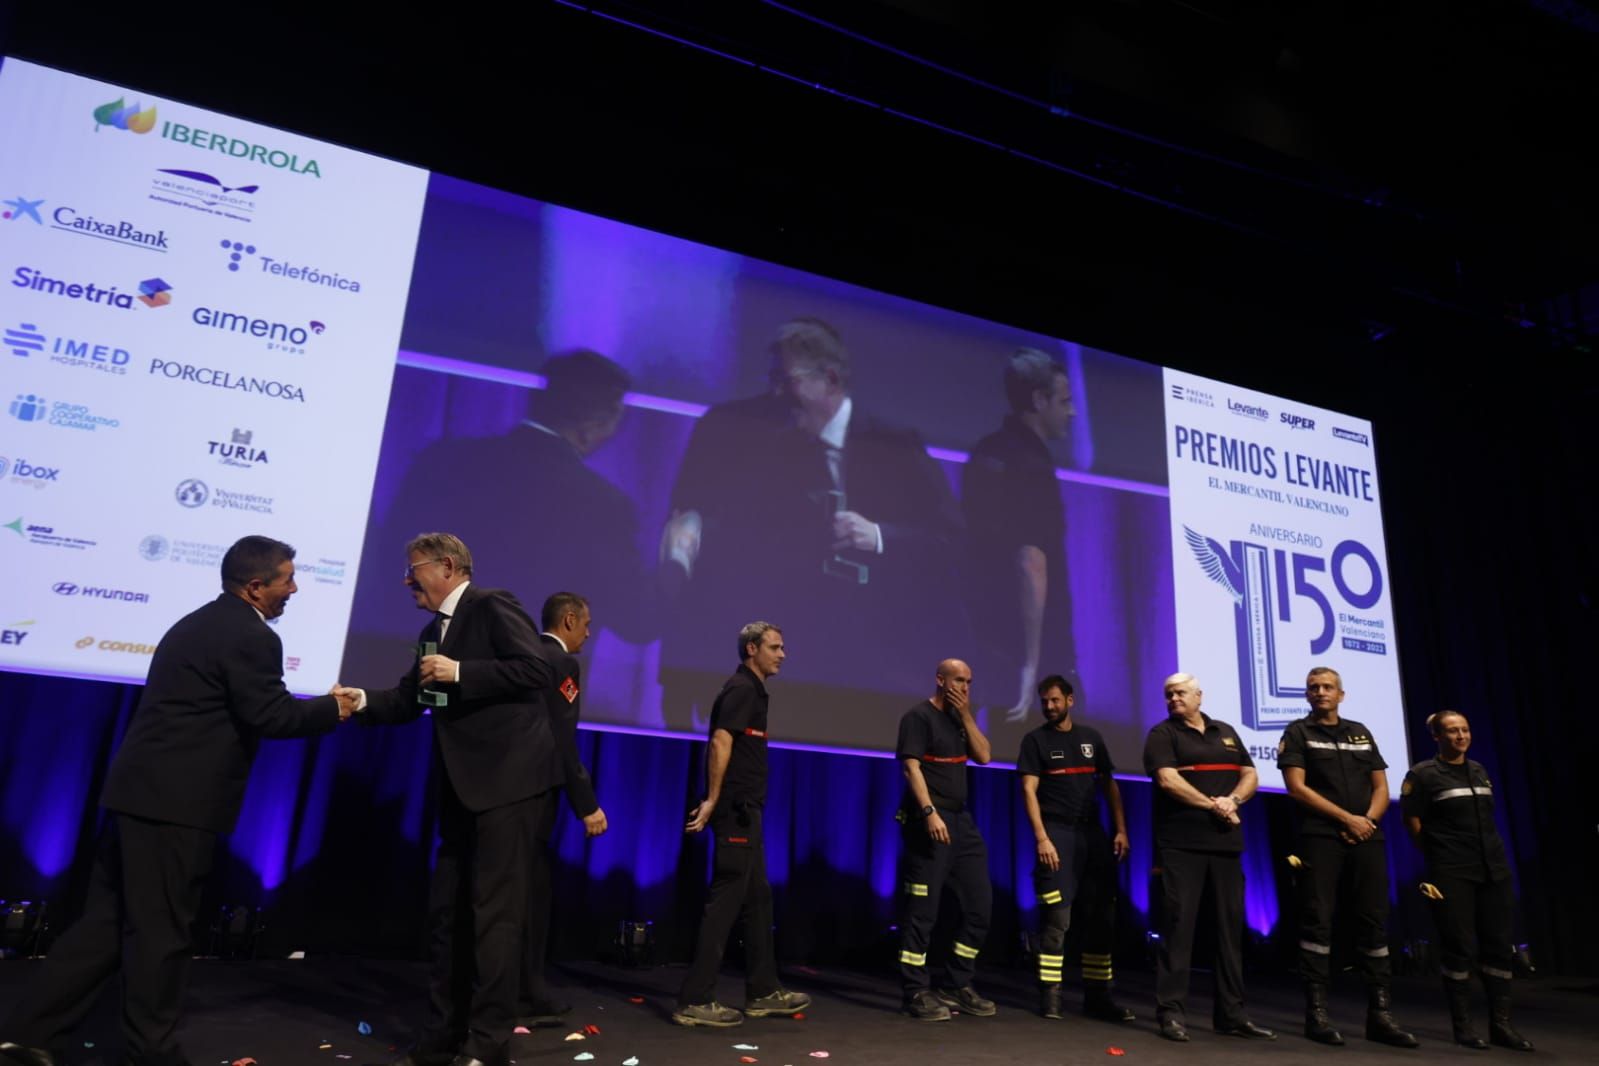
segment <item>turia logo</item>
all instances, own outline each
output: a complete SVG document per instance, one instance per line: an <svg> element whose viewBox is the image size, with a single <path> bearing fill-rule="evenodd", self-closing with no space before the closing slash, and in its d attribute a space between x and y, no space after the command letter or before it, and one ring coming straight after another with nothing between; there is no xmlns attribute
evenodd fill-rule
<svg viewBox="0 0 1599 1066"><path fill-rule="evenodd" d="M128 107L125 97L120 97L115 101L100 105L93 110L93 116L96 126L96 133L102 127L108 127L140 134L147 134L154 128L156 120L156 109L154 105L147 109L142 109L138 103Z"/></svg>

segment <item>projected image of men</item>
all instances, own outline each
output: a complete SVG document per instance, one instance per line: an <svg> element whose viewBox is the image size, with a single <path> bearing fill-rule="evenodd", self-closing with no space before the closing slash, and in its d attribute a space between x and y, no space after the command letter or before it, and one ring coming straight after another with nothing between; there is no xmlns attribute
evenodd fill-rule
<svg viewBox="0 0 1599 1066"><path fill-rule="evenodd" d="M987 718L989 730L1017 740L1029 729L1028 711L1038 679L1041 655L1047 650L1051 662L1060 663L1082 699L1076 661L1065 547L1066 516L1050 442L1065 438L1075 413L1068 371L1058 360L1036 349L1023 348L1009 356L1002 380L1010 410L999 429L980 440L963 472L962 506L968 532L966 599L979 649L978 662L991 687Z"/></svg>
<svg viewBox="0 0 1599 1066"><path fill-rule="evenodd" d="M885 691L895 680L882 676L883 663L914 661L960 613L949 579L959 518L948 483L914 431L889 424L866 411L851 396L852 359L838 332L827 322L806 317L781 324L769 349L769 393L713 407L695 426L680 468L662 546L664 558L687 575L682 617L693 624L668 627L662 653L669 687L671 669L713 670L722 650L714 637L759 614L782 615L795 643L817 650L799 679ZM690 725L669 696L666 708L670 725Z"/></svg>

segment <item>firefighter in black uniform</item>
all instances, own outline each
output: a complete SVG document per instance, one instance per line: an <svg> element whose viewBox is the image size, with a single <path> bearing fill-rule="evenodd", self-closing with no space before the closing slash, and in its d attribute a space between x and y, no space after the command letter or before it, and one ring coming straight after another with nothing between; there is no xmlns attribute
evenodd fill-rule
<svg viewBox="0 0 1599 1066"><path fill-rule="evenodd" d="M1155 840L1161 880L1163 915L1157 958L1156 993L1160 1036L1186 1042L1185 1007L1193 942L1200 901L1208 881L1212 890L1217 947L1213 1023L1217 1033L1260 1039L1276 1039L1272 1031L1254 1024L1245 1013L1241 943L1244 914L1244 885L1240 859L1243 843L1239 808L1255 793L1258 781L1252 759L1232 727L1202 714L1200 682L1186 672L1169 676L1162 685L1169 717L1149 730L1144 752L1144 769L1157 786L1155 796Z"/></svg>
<svg viewBox="0 0 1599 1066"><path fill-rule="evenodd" d="M1458 711L1444 710L1430 716L1427 723L1438 746L1438 756L1413 766L1402 784L1402 812L1411 837L1423 849L1429 882L1421 887L1434 902L1434 916L1441 944L1441 970L1456 1043L1479 1051L1488 1047L1474 1030L1470 1006L1470 973L1475 935L1476 958L1490 1004L1490 1039L1495 1045L1528 1052L1534 1048L1511 1024L1512 938L1513 897L1509 862L1493 818L1493 787L1482 765L1465 757L1471 742L1469 722Z"/></svg>
<svg viewBox="0 0 1599 1066"><path fill-rule="evenodd" d="M1090 1016L1117 1022L1135 1021L1133 1012L1115 1003L1111 996L1117 861L1125 860L1129 850L1124 811L1110 753L1098 730L1072 721L1073 687L1062 675L1050 675L1037 685L1047 723L1024 736L1017 761L1025 808L1035 837L1037 856L1033 877L1041 917L1038 956L1041 1014L1047 1018L1062 1018L1061 987L1065 939L1076 905L1082 936L1083 1011ZM1095 796L1096 787L1104 797L1115 827L1114 837L1107 841Z"/></svg>
<svg viewBox="0 0 1599 1066"><path fill-rule="evenodd" d="M685 1026L731 1027L743 1023L741 1013L714 1000L715 984L727 940L736 921L743 916L747 991L744 1013L752 1017L794 1014L810 1004L810 997L780 988L774 953L772 895L766 872L763 836L763 809L766 796L768 695L764 681L778 672L786 656L780 629L766 622L751 622L743 627L738 636L741 665L725 684L713 704L706 760L707 796L692 812L685 831L696 834L709 824L714 834L714 869L693 959L686 976L671 1020Z"/></svg>
<svg viewBox="0 0 1599 1066"><path fill-rule="evenodd" d="M906 786L897 818L902 822L902 901L900 909L900 968L903 980L905 1012L917 1020L948 1021L951 1006L971 1015L988 1016L996 1013L995 1003L979 995L972 985L975 962L989 929L992 894L986 847L967 808L967 760L986 765L991 759L991 746L975 722L969 700L971 673L966 663L951 658L940 663L935 674L935 694L903 714L895 752L902 763ZM946 966L947 986L932 991L926 958L945 882L950 881L962 913Z"/></svg>
<svg viewBox="0 0 1599 1066"><path fill-rule="evenodd" d="M1419 1040L1399 1027L1391 1013L1391 970L1387 931L1390 885L1384 838L1379 825L1390 800L1384 760L1368 728L1338 713L1345 695L1338 672L1318 665L1307 676L1306 695L1311 711L1304 719L1288 724L1278 750L1278 762L1289 795L1303 808L1297 851L1302 864L1297 880L1300 933L1300 972L1305 984L1305 1035L1316 1042L1339 1045L1345 1042L1327 1014L1334 905L1340 895L1355 912L1359 969L1369 991L1366 1039L1406 1048L1419 1047Z"/></svg>

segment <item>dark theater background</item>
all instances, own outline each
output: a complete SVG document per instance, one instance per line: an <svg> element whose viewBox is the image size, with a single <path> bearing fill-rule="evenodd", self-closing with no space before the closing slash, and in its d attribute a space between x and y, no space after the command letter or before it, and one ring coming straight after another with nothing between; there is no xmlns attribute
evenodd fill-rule
<svg viewBox="0 0 1599 1066"><path fill-rule="evenodd" d="M1587 160L1599 95L1599 7L1575 2L1341 4L1115 0L1066 6L923 1L537 3L331 14L329 6L75 11L66 5L0 4L0 52L337 142L465 179L956 311L1364 417L1375 423L1412 759L1433 750L1421 720L1444 706L1470 715L1477 757L1492 773L1519 889L1518 936L1543 972L1594 975L1599 933L1592 874L1599 862L1591 757L1599 759L1591 674L1596 650L1595 327L1599 322L1599 205ZM261 951L419 958L433 818L426 726L276 744L258 763L251 793L265 797L222 853L211 901L264 907ZM653 920L661 959L687 956L708 856L679 826L698 789L701 743L585 730L580 739L613 829L594 843L562 816L557 958L587 960L609 951L619 920ZM888 759L774 750L769 823L788 828L769 848L785 960L888 968L900 774ZM94 800L139 692L134 686L8 674L0 678L0 897L46 898L58 929L81 903L98 818ZM997 902L988 965L1014 960L1029 924L1031 839L1010 772L976 771L976 811L989 842ZM1268 796L1246 855L1253 964L1286 973L1296 938L1283 863L1292 833L1289 803ZM1124 780L1135 854L1125 869L1119 960L1136 970L1147 950L1150 787ZM1432 936L1414 885L1422 871L1394 809L1388 816L1396 946ZM794 713L774 687L773 730ZM1406 753L1387 752L1396 794Z"/></svg>

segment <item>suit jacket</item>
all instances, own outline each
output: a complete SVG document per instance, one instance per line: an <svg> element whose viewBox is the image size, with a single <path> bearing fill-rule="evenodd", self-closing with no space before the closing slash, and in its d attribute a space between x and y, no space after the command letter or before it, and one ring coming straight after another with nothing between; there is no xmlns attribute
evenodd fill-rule
<svg viewBox="0 0 1599 1066"><path fill-rule="evenodd" d="M301 700L289 694L283 682L282 640L245 600L227 592L179 620L163 636L153 656L147 682L125 739L113 760L100 803L106 809L146 819L224 833L232 831L237 819L247 779L261 739L307 736L330 732L338 723L337 701L330 695Z"/></svg>
<svg viewBox="0 0 1599 1066"><path fill-rule="evenodd" d="M469 584L459 599L439 653L461 662L461 683L430 686L449 695L446 707L433 709L435 743L451 786L466 808L477 813L523 800L563 784L545 692L558 682L533 622L512 593ZM417 703L418 669L415 663L392 690L368 691L365 713L373 723L399 724L417 719L425 708ZM425 641L432 627L430 622L418 637Z"/></svg>
<svg viewBox="0 0 1599 1066"><path fill-rule="evenodd" d="M556 682L545 694L564 780L564 787L569 804L578 818L586 817L598 810L599 806L590 775L582 763L577 748L576 731L581 709L581 667L578 658L567 651L557 639L547 634L542 634L541 639L554 671Z"/></svg>

